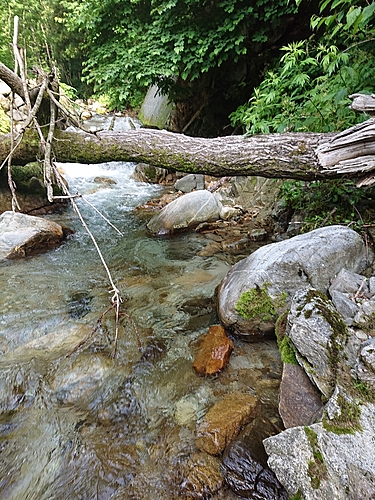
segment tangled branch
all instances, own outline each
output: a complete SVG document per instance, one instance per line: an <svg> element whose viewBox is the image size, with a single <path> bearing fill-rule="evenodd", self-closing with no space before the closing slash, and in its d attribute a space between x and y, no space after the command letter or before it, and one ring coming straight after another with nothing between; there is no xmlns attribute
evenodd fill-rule
<svg viewBox="0 0 375 500"><path fill-rule="evenodd" d="M32 105L27 84L25 59L18 45L18 16L14 20L14 27L13 48L15 63L15 76L19 71L22 84L22 97L25 103L28 116L20 131L16 134L14 128L13 111L11 115L11 150L7 157L0 166L0 171L6 164L8 168L8 182L12 196L12 210L20 209L16 195L16 187L12 177L12 157L22 141L26 130L32 126L37 130L40 141L41 158L39 162L42 166L48 202L63 198L69 199L75 212L80 220L83 227L90 237L105 270L110 284L111 304L101 315L92 331L73 351L74 353L89 341L102 323L103 319L112 309L115 313L115 321L114 344L111 357L116 357L119 333L120 315L126 316L131 323L136 335L139 350L142 350L138 329L130 316L120 310L123 300L97 242L86 222L76 202L76 198L80 198L98 214L114 229L123 237L122 232L117 228L94 206L80 194L75 195L71 194L55 163L53 148L54 138L59 111L72 123L82 128L77 118L59 102L59 95L52 87L56 72L55 70L48 75L42 73L42 80L33 107ZM47 137L45 138L37 118L40 107L47 93L49 100L49 121ZM53 187L56 182L64 194L63 196L55 196Z"/></svg>

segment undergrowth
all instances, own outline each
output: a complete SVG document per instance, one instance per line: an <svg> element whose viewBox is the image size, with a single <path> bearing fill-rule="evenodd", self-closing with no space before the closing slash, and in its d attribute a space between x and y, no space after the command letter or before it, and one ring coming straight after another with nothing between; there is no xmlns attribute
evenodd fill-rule
<svg viewBox="0 0 375 500"><path fill-rule="evenodd" d="M369 189L356 187L355 183L348 179L336 179L332 180L327 180L307 182L296 180L285 181L282 186L280 195L286 208L303 213L304 219L300 232L307 232L322 226L337 224L349 225L351 228L361 232L365 223L372 223L375 211L375 204L371 205L371 193Z"/></svg>

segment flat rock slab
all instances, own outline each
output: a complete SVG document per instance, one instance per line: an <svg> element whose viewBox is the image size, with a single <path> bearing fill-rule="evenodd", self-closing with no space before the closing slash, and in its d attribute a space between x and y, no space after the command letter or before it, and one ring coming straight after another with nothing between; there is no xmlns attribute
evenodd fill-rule
<svg viewBox="0 0 375 500"><path fill-rule="evenodd" d="M21 258L38 253L43 252L56 246L64 239L64 232L62 227L56 223L39 217L31 216L17 212L7 211L0 216L0 260Z"/></svg>
<svg viewBox="0 0 375 500"><path fill-rule="evenodd" d="M320 392L313 385L303 369L300 365L284 364L282 378L280 388L280 393L279 412L284 424L285 428L309 425L315 422L322 412L323 408Z"/></svg>
<svg viewBox="0 0 375 500"><path fill-rule="evenodd" d="M242 426L249 422L255 415L257 404L257 398L249 394L237 393L230 393L219 402L209 409L198 429L197 446L200 450L205 451L212 455L217 455L221 453L232 440L236 438Z"/></svg>

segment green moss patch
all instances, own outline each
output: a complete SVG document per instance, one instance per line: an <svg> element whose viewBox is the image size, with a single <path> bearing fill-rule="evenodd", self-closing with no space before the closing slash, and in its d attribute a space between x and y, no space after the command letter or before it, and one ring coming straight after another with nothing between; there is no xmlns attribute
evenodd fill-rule
<svg viewBox="0 0 375 500"><path fill-rule="evenodd" d="M298 364L295 353L295 349L290 337L286 335L286 326L287 322L288 312L284 312L277 320L275 326L275 330L276 338L282 361L286 364Z"/></svg>
<svg viewBox="0 0 375 500"><path fill-rule="evenodd" d="M311 486L315 489L319 489L322 479L327 479L327 468L324 462L323 456L318 442L317 435L315 431L309 427L304 427L305 433L312 449L313 459L308 462L308 472L311 482Z"/></svg>
<svg viewBox="0 0 375 500"><path fill-rule="evenodd" d="M279 297L275 299L271 298L268 292L268 284L264 283L261 287L256 284L255 287L245 292L243 292L236 305L235 308L239 315L245 319L257 319L260 321L276 321L279 314L278 311L285 303L286 294L283 294Z"/></svg>
<svg viewBox="0 0 375 500"><path fill-rule="evenodd" d="M329 419L326 411L323 417L323 425L325 429L338 435L345 434L353 434L362 430L362 427L360 423L360 414L361 416L360 403L357 401L352 401L346 398L342 394L338 394L336 401L340 408L340 411L331 419Z"/></svg>

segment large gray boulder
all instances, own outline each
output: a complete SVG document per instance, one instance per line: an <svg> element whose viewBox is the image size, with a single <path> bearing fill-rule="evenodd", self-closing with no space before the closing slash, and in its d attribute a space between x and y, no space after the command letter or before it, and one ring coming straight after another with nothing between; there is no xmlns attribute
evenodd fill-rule
<svg viewBox="0 0 375 500"><path fill-rule="evenodd" d="M183 195L170 203L161 210L161 212L152 218L147 225L150 232L156 235L163 235L172 233L182 229L186 229L197 226L203 222L215 221L219 219L222 206L213 194L205 190L200 190Z"/></svg>
<svg viewBox="0 0 375 500"><path fill-rule="evenodd" d="M360 424L363 432L340 434L326 430L322 423L317 423L309 427L297 427L288 429L277 435L268 438L263 441L268 457L268 464L291 496L299 494L298 498L312 500L373 500L375 496L375 456L374 452L375 426L375 405L368 403L361 406Z"/></svg>
<svg viewBox="0 0 375 500"><path fill-rule="evenodd" d="M285 305L289 305L294 294L298 289L310 286L322 292L326 292L330 285L330 280L336 276L342 268L355 272L361 272L367 265L366 248L359 234L345 226L336 225L315 230L284 241L267 245L257 250L248 257L235 265L229 272L221 283L218 295L218 308L219 316L223 326L240 335L252 338L264 335L259 329L255 329L252 321L239 315L235 308L242 294L256 287L267 285L267 291L271 298L284 297Z"/></svg>
<svg viewBox="0 0 375 500"><path fill-rule="evenodd" d="M56 223L39 217L32 216L17 212L7 211L0 216L0 260L20 258L42 252L54 247L60 243L64 237L64 232L62 227Z"/></svg>
<svg viewBox="0 0 375 500"><path fill-rule="evenodd" d="M188 193L194 190L204 190L204 174L188 174L181 178L176 181L174 187L177 191L181 191L184 193Z"/></svg>

